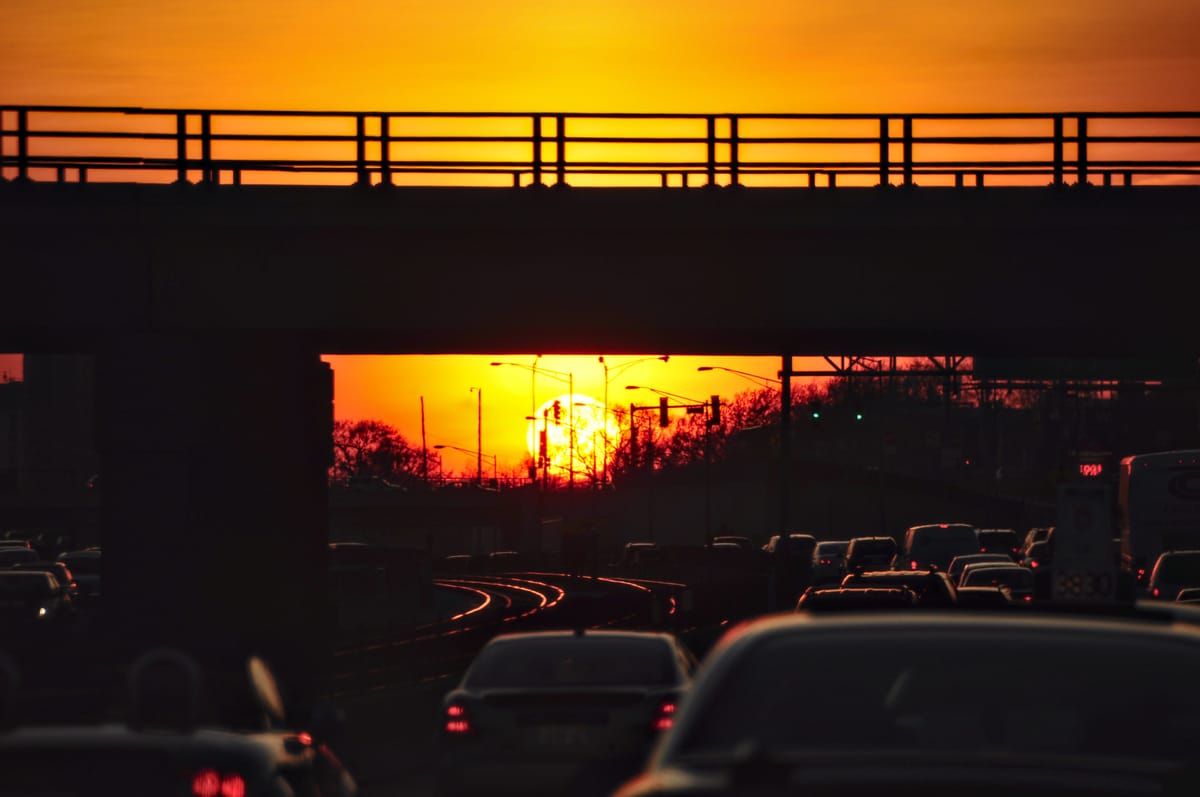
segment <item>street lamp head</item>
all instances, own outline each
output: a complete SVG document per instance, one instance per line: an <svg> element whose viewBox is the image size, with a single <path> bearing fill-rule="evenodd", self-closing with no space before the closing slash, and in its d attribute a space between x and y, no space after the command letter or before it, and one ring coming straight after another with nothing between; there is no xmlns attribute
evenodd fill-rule
<svg viewBox="0 0 1200 797"><path fill-rule="evenodd" d="M633 390L642 389L641 386L633 385L626 385L625 388L627 390Z"/></svg>
<svg viewBox="0 0 1200 797"><path fill-rule="evenodd" d="M503 365L506 363L493 361L488 364L491 366L498 366Z"/></svg>
<svg viewBox="0 0 1200 797"><path fill-rule="evenodd" d="M711 366L698 366L696 370L699 372L711 371L714 368Z"/></svg>
<svg viewBox="0 0 1200 797"><path fill-rule="evenodd" d="M670 358L670 354L666 354L656 358L664 362L668 362Z"/></svg>
<svg viewBox="0 0 1200 797"><path fill-rule="evenodd" d="M436 444L432 447L435 449L443 449L447 447L446 445L440 444Z"/></svg>

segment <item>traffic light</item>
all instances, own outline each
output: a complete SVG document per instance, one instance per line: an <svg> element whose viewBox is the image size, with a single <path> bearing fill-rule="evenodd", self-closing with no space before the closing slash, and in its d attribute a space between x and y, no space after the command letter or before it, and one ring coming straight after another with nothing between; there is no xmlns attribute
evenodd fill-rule
<svg viewBox="0 0 1200 797"><path fill-rule="evenodd" d="M547 459L548 450L547 439L547 433L545 429L539 431L539 464L544 464Z"/></svg>
<svg viewBox="0 0 1200 797"><path fill-rule="evenodd" d="M668 427L670 423L668 411L668 399L665 397L661 397L659 401L659 411L660 409L659 423L660 427Z"/></svg>
<svg viewBox="0 0 1200 797"><path fill-rule="evenodd" d="M710 401L710 409L709 425L715 426L719 426L721 422L720 413L720 397L717 395L712 395Z"/></svg>
<svg viewBox="0 0 1200 797"><path fill-rule="evenodd" d="M864 419L864 415L862 407L857 404L853 409L853 416L854 420L858 421L862 421Z"/></svg>
<svg viewBox="0 0 1200 797"><path fill-rule="evenodd" d="M809 400L809 406L810 416L812 420L816 421L821 418L821 414L822 406L820 400Z"/></svg>
<svg viewBox="0 0 1200 797"><path fill-rule="evenodd" d="M553 416L555 424L557 425L561 424L562 412L561 401L556 399L553 404Z"/></svg>

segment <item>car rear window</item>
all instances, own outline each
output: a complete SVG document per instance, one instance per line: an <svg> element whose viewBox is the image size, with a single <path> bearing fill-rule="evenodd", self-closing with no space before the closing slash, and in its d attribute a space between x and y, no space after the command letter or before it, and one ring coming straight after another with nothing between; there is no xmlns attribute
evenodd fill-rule
<svg viewBox="0 0 1200 797"><path fill-rule="evenodd" d="M1166 757L1193 756L1195 735L1200 729L1200 691L1192 687L1200 660L1200 645L1132 635L1009 631L992 628L953 633L875 630L859 639L843 634L806 633L764 641L752 647L714 684L707 684L695 696L673 757L752 748L762 754L832 750L872 751L971 752ZM1153 677L1145 677L1145 662L1154 662ZM1021 689L997 689L999 683L1020 684ZM818 689L771 685L820 684Z"/></svg>
<svg viewBox="0 0 1200 797"><path fill-rule="evenodd" d="M890 539L880 539L878 540L868 540L854 541L849 552L853 556L866 555L891 555L895 553L896 549L895 541Z"/></svg>
<svg viewBox="0 0 1200 797"><path fill-rule="evenodd" d="M848 548L849 542L820 542L814 551L817 556L843 556Z"/></svg>
<svg viewBox="0 0 1200 797"><path fill-rule="evenodd" d="M519 639L493 643L483 649L469 669L464 685L469 688L539 688L672 685L677 683L671 648L661 639L605 638L585 636Z"/></svg>
<svg viewBox="0 0 1200 797"><path fill-rule="evenodd" d="M981 547L998 550L1009 550L1019 547L1019 541L1018 536L1015 531L993 531L985 530L978 533L978 542Z"/></svg>
<svg viewBox="0 0 1200 797"><path fill-rule="evenodd" d="M0 566L6 566L19 563L37 561L39 556L36 552L29 549L13 547L11 548L0 548Z"/></svg>
<svg viewBox="0 0 1200 797"><path fill-rule="evenodd" d="M0 574L0 595L19 596L35 596L48 595L53 591L55 584L54 578L51 574L43 572L32 572L28 573L15 572Z"/></svg>
<svg viewBox="0 0 1200 797"><path fill-rule="evenodd" d="M974 569L967 571L964 577L964 586L1007 586L1016 590L1032 590L1034 586L1033 574L1031 570L1023 567L995 568Z"/></svg>
<svg viewBox="0 0 1200 797"><path fill-rule="evenodd" d="M75 574L90 575L100 575L100 557L72 557L64 560Z"/></svg>
<svg viewBox="0 0 1200 797"><path fill-rule="evenodd" d="M1200 553L1190 554L1177 554L1164 557L1161 562L1155 575L1155 579L1176 582L1185 581L1192 583L1200 584Z"/></svg>

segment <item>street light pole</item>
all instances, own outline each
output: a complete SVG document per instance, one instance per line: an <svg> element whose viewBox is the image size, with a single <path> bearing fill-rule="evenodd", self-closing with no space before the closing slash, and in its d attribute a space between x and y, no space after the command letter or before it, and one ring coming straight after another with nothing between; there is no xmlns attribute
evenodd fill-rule
<svg viewBox="0 0 1200 797"><path fill-rule="evenodd" d="M471 387L469 391L477 393L477 446L476 451L477 455L477 480L481 486L483 485L482 466L482 435L481 431L482 421L482 388Z"/></svg>
<svg viewBox="0 0 1200 797"><path fill-rule="evenodd" d="M668 362L670 358L669 354L658 356L652 356L642 357L616 366L610 378L609 365L602 354L597 359L604 369L604 420L603 435L604 441L603 474L602 483L607 486L610 443L608 436L609 399L609 386L610 382L630 367L654 359L664 362Z"/></svg>

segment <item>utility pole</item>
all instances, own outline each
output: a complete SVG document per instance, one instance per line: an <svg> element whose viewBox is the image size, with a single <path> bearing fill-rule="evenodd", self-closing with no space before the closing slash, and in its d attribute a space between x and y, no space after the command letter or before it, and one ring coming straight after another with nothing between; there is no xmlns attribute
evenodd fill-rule
<svg viewBox="0 0 1200 797"><path fill-rule="evenodd" d="M484 483L484 478L482 474L482 434L481 430L482 422L482 388L471 387L470 390L477 393L477 445L476 449L477 457L477 482L481 488Z"/></svg>
<svg viewBox="0 0 1200 797"><path fill-rule="evenodd" d="M420 396L421 423L422 447L423 479L426 489L428 489L429 482L428 465L428 450L426 442L425 412L424 409L424 397Z"/></svg>
<svg viewBox="0 0 1200 797"><path fill-rule="evenodd" d="M780 436L780 477L779 486L780 494L779 523L780 545L786 547L786 537L790 523L790 491L792 455L791 450L791 397L792 355L785 353L782 357L782 368L778 375L781 381Z"/></svg>

